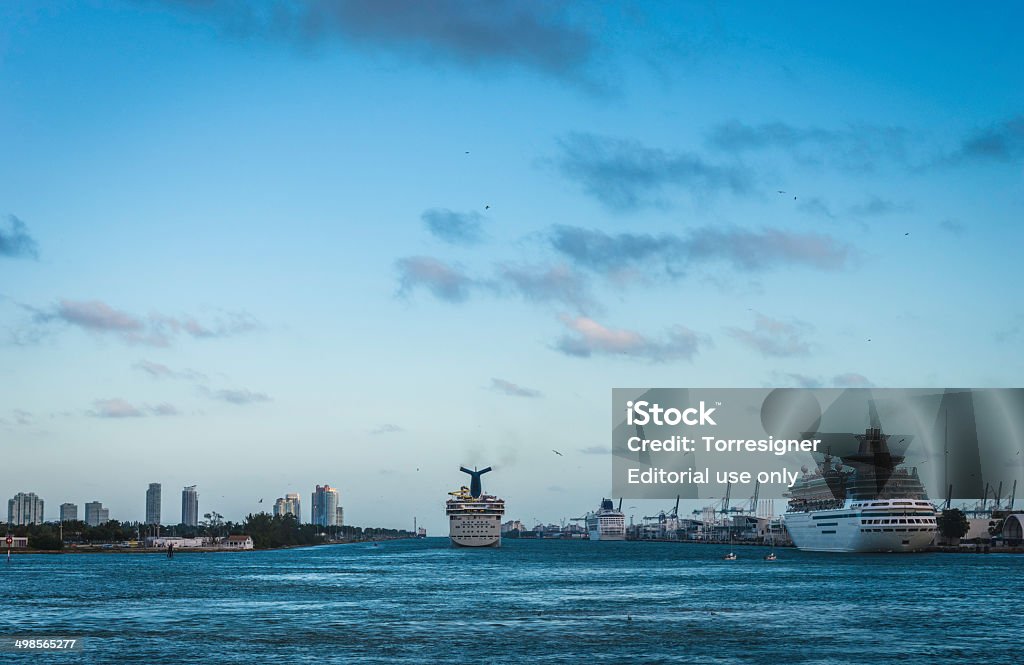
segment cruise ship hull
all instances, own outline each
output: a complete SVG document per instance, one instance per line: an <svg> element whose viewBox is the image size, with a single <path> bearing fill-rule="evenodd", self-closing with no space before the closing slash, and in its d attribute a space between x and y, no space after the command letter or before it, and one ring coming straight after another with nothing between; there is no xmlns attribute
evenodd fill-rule
<svg viewBox="0 0 1024 665"><path fill-rule="evenodd" d="M624 513L614 508L611 499L602 499L599 509L586 515L585 520L589 541L622 541L626 539L625 518Z"/></svg>
<svg viewBox="0 0 1024 665"><path fill-rule="evenodd" d="M785 518L786 527L795 545L801 550L820 552L916 552L925 550L933 541L935 534L934 510L918 508L912 512L899 512L863 511L845 508L830 510L786 513Z"/></svg>
<svg viewBox="0 0 1024 665"><path fill-rule="evenodd" d="M452 545L460 547L500 547L501 543L500 520L497 516L488 515L474 516L452 515L450 519L450 538Z"/></svg>

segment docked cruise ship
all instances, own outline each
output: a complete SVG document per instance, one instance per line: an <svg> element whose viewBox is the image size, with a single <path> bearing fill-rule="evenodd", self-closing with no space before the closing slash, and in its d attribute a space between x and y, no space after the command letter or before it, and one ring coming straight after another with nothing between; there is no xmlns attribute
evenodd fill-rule
<svg viewBox="0 0 1024 665"><path fill-rule="evenodd" d="M586 526L590 540L625 540L625 517L621 509L621 498L619 509L615 508L612 499L602 499L599 509L589 513L585 516Z"/></svg>
<svg viewBox="0 0 1024 665"><path fill-rule="evenodd" d="M457 491L448 493L451 498L446 501L446 513L449 517L450 529L450 538L453 545L465 547L499 547L501 543L501 519L504 514L504 500L482 492L481 476L492 470L490 466L482 470L471 470L460 466L461 471L470 475L471 482L469 487L463 486Z"/></svg>
<svg viewBox="0 0 1024 665"><path fill-rule="evenodd" d="M915 470L899 468L905 458L891 453L887 443L889 436L881 432L876 412L871 408L871 425L859 439L857 454L840 457L840 462L827 453L816 471L810 472L804 467L802 475L789 492L789 504L784 518L787 529L795 545L802 550L828 552L911 552L923 550L933 541L936 529L936 513Z"/></svg>

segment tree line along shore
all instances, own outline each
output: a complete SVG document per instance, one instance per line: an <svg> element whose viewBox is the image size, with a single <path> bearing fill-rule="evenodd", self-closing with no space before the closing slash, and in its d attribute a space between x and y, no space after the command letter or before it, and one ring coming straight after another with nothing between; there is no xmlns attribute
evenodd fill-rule
<svg viewBox="0 0 1024 665"><path fill-rule="evenodd" d="M264 550L334 543L357 542L411 538L415 534L406 530L342 525L326 527L310 524L301 524L293 515L275 516L262 512L248 515L242 522L205 521L196 526L180 525L159 526L113 520L97 526L90 526L81 521L53 522L8 527L7 535L13 538L28 538L27 547L17 547L18 552L85 552L110 551L161 552L164 548L146 547L146 539L176 537L191 539L207 538L211 544L231 536L250 536L254 550ZM174 551L231 551L218 547L188 547Z"/></svg>

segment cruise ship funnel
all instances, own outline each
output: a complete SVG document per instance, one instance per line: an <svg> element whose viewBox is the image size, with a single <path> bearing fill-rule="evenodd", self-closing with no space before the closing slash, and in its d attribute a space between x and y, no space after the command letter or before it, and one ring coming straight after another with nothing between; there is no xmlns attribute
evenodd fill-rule
<svg viewBox="0 0 1024 665"><path fill-rule="evenodd" d="M470 495L474 498L479 498L482 493L482 488L481 477L483 474L491 471L493 467L488 467L482 470L471 470L464 467L460 467L461 471L470 475L471 476Z"/></svg>

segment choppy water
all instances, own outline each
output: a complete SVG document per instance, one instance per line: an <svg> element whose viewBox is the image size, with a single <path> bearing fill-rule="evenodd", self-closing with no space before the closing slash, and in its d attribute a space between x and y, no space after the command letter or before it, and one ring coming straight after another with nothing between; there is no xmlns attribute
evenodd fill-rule
<svg viewBox="0 0 1024 665"><path fill-rule="evenodd" d="M617 543L506 541L502 549L454 550L441 538L265 552L161 555L15 555L12 565L0 564L0 635L75 635L85 638L82 653L18 656L17 661L189 663L322 662L432 663L617 663L666 662L699 663L1020 663L1021 582L1024 557L998 554L830 555L781 550L778 562L763 562L764 548L737 548L739 561L721 561L725 547L663 543Z"/></svg>

